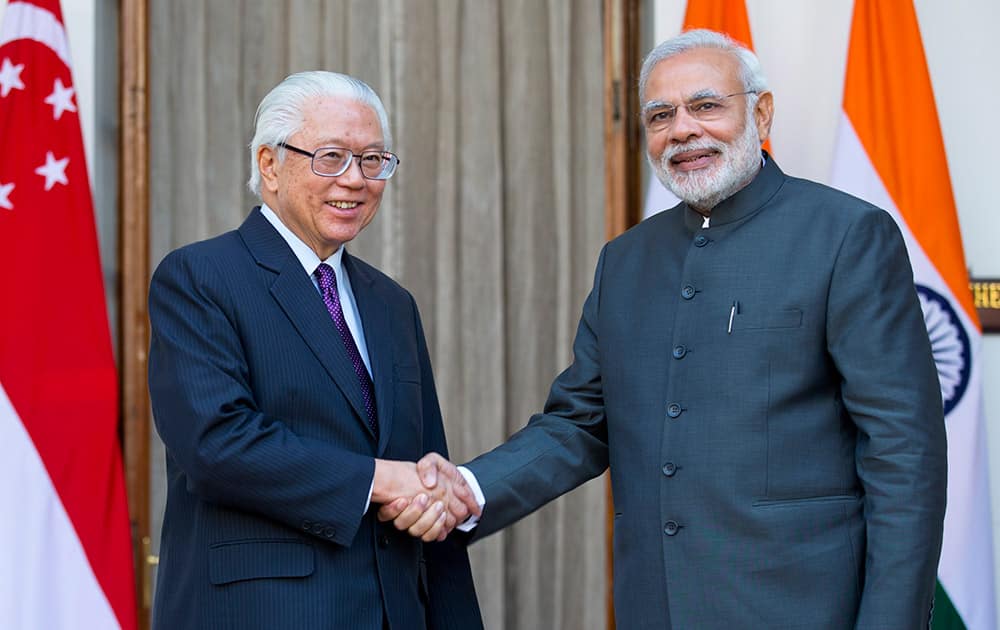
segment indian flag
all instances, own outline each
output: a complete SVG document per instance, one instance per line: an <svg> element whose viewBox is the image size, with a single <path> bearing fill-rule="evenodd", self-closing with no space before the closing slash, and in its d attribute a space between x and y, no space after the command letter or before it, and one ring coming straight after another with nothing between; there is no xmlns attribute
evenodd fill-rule
<svg viewBox="0 0 1000 630"><path fill-rule="evenodd" d="M703 28L723 33L753 51L753 43L747 11L744 0L688 0L682 31ZM649 182L643 216L645 218L676 205L680 200L663 186L657 178L650 171ZM765 141L764 148L770 152L770 146Z"/></svg>
<svg viewBox="0 0 1000 630"><path fill-rule="evenodd" d="M970 293L964 255L941 133L915 12L911 2L880 2L876 0L856 0L848 55L842 117L840 122L831 181L832 185L890 211L904 234L939 373L947 427L949 471L948 502L933 624L934 629L994 630L996 625L990 504L982 396L981 330Z"/></svg>

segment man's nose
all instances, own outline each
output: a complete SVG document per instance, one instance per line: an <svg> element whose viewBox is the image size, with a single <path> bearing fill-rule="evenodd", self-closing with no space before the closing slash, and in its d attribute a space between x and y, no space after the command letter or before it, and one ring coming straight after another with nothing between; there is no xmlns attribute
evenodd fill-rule
<svg viewBox="0 0 1000 630"><path fill-rule="evenodd" d="M703 133L703 129L699 121L694 118L690 113L687 108L682 106L677 108L673 122L670 128L670 139L675 142L683 143L693 138L700 137Z"/></svg>
<svg viewBox="0 0 1000 630"><path fill-rule="evenodd" d="M345 187L354 188L362 188L365 184L365 179L362 173L360 160L360 156L353 156L348 166L347 170L336 178L338 184Z"/></svg>

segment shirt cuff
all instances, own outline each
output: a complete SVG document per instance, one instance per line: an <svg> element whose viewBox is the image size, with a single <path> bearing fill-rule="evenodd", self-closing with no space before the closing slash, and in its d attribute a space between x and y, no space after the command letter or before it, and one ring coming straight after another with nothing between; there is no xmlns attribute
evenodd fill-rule
<svg viewBox="0 0 1000 630"><path fill-rule="evenodd" d="M374 485L374 477L373 477L369 490L366 502L364 512L363 510L362 515L366 514L371 505L371 501L373 493Z"/></svg>
<svg viewBox="0 0 1000 630"><path fill-rule="evenodd" d="M463 466L457 466L458 470L463 476L473 493L477 503L482 511L485 507L486 501L480 486L475 476L470 470ZM461 524L457 526L457 529L464 532L468 532L475 528L478 524L480 517L473 514L465 521Z"/></svg>

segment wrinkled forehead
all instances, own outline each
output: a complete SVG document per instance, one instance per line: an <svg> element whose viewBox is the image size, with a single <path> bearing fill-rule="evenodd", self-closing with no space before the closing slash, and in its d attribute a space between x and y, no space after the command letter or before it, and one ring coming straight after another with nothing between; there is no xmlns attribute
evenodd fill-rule
<svg viewBox="0 0 1000 630"><path fill-rule="evenodd" d="M340 96L319 96L306 101L302 108L303 122L296 135L305 136L320 142L341 141L350 140L352 144L363 147L382 144L383 140L382 128L376 111L366 103L352 98ZM354 149L353 145L343 145Z"/></svg>
<svg viewBox="0 0 1000 630"><path fill-rule="evenodd" d="M677 103L710 96L721 96L742 90L739 61L735 55L725 50L710 48L696 48L667 58L656 64L650 73L640 105L645 109L654 102L665 103Z"/></svg>

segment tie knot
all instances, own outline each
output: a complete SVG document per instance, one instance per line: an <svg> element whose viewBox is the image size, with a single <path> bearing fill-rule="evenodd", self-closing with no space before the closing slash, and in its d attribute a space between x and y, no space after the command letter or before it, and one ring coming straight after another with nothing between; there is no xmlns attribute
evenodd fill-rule
<svg viewBox="0 0 1000 630"><path fill-rule="evenodd" d="M325 263L321 263L316 269L314 273L317 278L320 289L324 292L335 291L336 285L336 278L335 273L332 267Z"/></svg>

